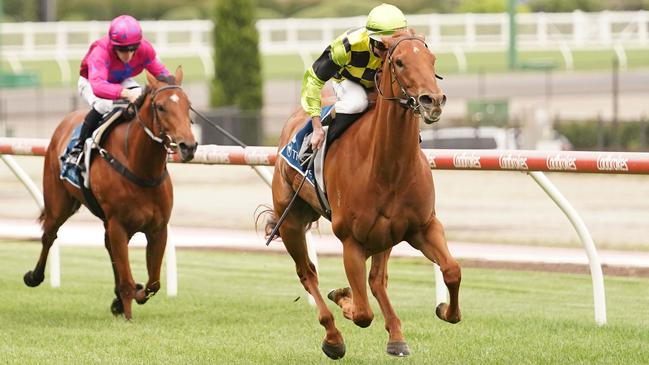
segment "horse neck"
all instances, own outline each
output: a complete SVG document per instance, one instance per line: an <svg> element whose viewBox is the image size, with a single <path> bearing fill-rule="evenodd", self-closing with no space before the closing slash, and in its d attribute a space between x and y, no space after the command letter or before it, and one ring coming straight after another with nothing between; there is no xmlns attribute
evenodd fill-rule
<svg viewBox="0 0 649 365"><path fill-rule="evenodd" d="M149 103L144 102L137 116L132 121L133 124L130 129L130 133L127 137L128 149L128 163L133 172L137 175L143 178L157 178L162 175L166 167L167 155L166 149L159 143L153 140L145 131L141 123L142 123L155 133L159 131L154 130L152 110ZM136 119L141 118L141 122Z"/></svg>
<svg viewBox="0 0 649 365"><path fill-rule="evenodd" d="M409 170L412 165L417 163L419 152L418 135L419 129L417 121L412 111L401 106L397 101L386 100L379 94L370 127L372 131L370 132L371 138L374 169L380 174L393 179L395 174ZM382 79L380 85L390 85L391 78L389 72L383 72ZM387 87L383 92L385 97L392 97L394 92Z"/></svg>

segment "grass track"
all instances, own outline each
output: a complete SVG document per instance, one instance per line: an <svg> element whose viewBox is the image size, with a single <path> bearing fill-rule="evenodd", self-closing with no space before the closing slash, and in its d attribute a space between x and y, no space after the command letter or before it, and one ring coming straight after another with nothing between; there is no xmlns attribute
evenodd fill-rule
<svg viewBox="0 0 649 365"><path fill-rule="evenodd" d="M106 252L99 248L62 248L62 288L52 290L47 281L35 290L22 284L22 273L33 267L39 250L39 244L0 242L0 362L11 364L144 364L331 364L319 348L324 332L297 279L290 256L184 250L178 252L179 276L179 297L169 299L163 290L146 305L134 307L134 321L130 323L112 317L108 309L112 298L112 277ZM580 275L464 269L461 293L463 320L459 325L448 325L434 316L434 288L432 268L421 259L392 259L390 292L413 354L408 359L394 359L385 354L386 336L378 307L372 299L376 319L368 329L357 328L330 304L349 349L341 364L392 364L396 362L412 364L596 364L641 364L649 357L649 279L607 277L608 325L600 328L594 325L590 277ZM325 289L341 285L344 281L341 258L321 258L321 288ZM137 281L144 281L144 252L140 249L131 249L132 267Z"/></svg>

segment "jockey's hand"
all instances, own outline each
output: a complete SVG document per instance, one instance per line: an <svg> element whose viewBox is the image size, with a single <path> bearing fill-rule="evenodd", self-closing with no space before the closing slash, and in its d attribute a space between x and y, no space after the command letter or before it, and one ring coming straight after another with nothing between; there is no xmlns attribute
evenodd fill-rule
<svg viewBox="0 0 649 365"><path fill-rule="evenodd" d="M310 141L311 147L314 151L317 149L321 148L324 142L325 135L320 121L320 117L312 117L313 130Z"/></svg>
<svg viewBox="0 0 649 365"><path fill-rule="evenodd" d="M123 88L120 94L120 97L127 99L130 103L134 103L139 97L141 94L141 88L135 88L131 89Z"/></svg>

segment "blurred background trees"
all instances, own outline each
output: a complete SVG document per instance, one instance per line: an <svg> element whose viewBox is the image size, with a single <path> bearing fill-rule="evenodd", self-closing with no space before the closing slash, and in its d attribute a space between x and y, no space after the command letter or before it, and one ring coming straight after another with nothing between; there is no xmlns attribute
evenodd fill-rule
<svg viewBox="0 0 649 365"><path fill-rule="evenodd" d="M55 0L3 0L5 21L37 21L43 19L41 9L48 3L55 7L56 20L108 20L117 15L127 13L141 19L209 19L211 11L220 0L141 0L137 1L127 0ZM373 7L383 2L382 0L372 0L361 2L342 0L332 0L325 2L317 0L257 0L253 3L257 18L320 17L336 17L365 15ZM614 10L630 10L649 9L649 0L521 0L519 7L519 11L532 12L569 12L575 10L589 11ZM406 14L484 12L505 12L507 0L387 0L402 9Z"/></svg>

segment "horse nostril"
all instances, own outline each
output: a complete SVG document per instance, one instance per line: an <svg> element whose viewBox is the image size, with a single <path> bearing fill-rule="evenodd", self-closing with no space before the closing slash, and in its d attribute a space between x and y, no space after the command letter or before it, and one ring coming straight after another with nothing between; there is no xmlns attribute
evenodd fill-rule
<svg viewBox="0 0 649 365"><path fill-rule="evenodd" d="M444 106L446 102L446 95L442 94L434 94L432 97L432 101L434 102L435 106L440 107Z"/></svg>
<svg viewBox="0 0 649 365"><path fill-rule="evenodd" d="M423 94L425 95L419 95L418 100L420 105L427 106L431 105L433 103L433 99L428 95Z"/></svg>
<svg viewBox="0 0 649 365"><path fill-rule="evenodd" d="M198 143L196 143L189 145L188 144L184 142L180 142L178 145L182 152L193 154L197 149Z"/></svg>

